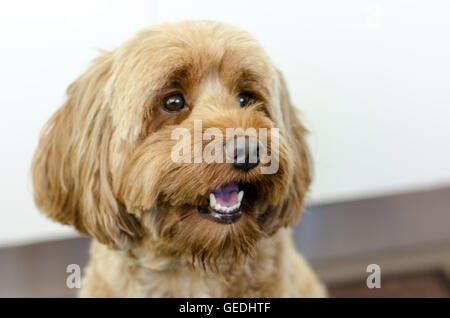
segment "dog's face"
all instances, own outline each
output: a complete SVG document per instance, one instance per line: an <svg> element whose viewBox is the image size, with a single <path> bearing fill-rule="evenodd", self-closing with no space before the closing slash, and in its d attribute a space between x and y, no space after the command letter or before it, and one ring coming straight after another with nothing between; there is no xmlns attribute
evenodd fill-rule
<svg viewBox="0 0 450 318"><path fill-rule="evenodd" d="M310 161L304 137L305 131L290 103L283 80L260 46L246 33L222 24L203 21L161 25L142 31L120 47L97 58L88 70L67 89L68 100L50 120L43 132L33 162L33 179L36 205L51 217L116 248L125 248L144 239L176 254L187 254L204 264L228 255L237 261L243 255L251 253L258 239L296 221L300 214L304 196L310 182ZM210 128L226 137L226 129L243 128L239 135L245 136L247 129L267 129L268 143L244 143L244 155L253 151L257 158L256 162L210 162L195 157L210 144L224 150L225 156L229 153L230 138L192 138L189 142L190 160L181 162L173 160L173 153L180 141L173 133L181 130L193 136L199 122L202 134ZM274 163L260 161L258 157L263 150L276 162L277 169L271 173L262 173L260 168ZM236 141L231 152L236 160L238 143ZM269 131L278 128L279 135L275 137Z"/></svg>

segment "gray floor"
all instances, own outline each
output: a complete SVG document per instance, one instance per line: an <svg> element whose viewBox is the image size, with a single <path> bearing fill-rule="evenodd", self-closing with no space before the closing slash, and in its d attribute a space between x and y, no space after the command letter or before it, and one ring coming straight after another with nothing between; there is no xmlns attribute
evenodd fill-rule
<svg viewBox="0 0 450 318"><path fill-rule="evenodd" d="M349 272L351 260L393 253L404 250L423 250L437 245L450 245L450 187L436 190L342 203L308 207L295 231L295 241L302 253L316 266L325 264L339 261L344 270L340 273ZM0 249L0 297L74 297L76 290L66 288L66 268L68 264L78 264L82 267L87 263L88 255L89 238L79 238L69 240L48 242L23 246ZM352 291L343 291L335 290L336 295L352 295ZM431 278L412 280L429 282ZM397 282L392 285L401 290L401 285ZM352 281L340 285L352 286ZM405 288L412 283L404 283ZM324 274L325 280L329 279Z"/></svg>

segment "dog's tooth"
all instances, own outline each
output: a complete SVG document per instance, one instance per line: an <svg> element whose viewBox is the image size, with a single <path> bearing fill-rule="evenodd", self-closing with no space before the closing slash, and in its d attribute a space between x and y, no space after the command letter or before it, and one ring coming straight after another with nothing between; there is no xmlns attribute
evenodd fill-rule
<svg viewBox="0 0 450 318"><path fill-rule="evenodd" d="M244 191L242 189L238 194L238 201L240 204L242 200L244 195Z"/></svg>
<svg viewBox="0 0 450 318"><path fill-rule="evenodd" d="M212 193L210 193L210 206L214 208L214 207L216 204L216 199L214 194Z"/></svg>

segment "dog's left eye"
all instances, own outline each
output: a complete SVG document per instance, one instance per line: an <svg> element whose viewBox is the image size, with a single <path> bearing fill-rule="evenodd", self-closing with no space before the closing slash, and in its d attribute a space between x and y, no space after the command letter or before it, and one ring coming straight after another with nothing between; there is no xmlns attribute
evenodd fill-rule
<svg viewBox="0 0 450 318"><path fill-rule="evenodd" d="M247 93L243 93L238 96L238 100L240 104L241 107L243 107L247 106L250 102L252 98L253 97L249 94Z"/></svg>
<svg viewBox="0 0 450 318"><path fill-rule="evenodd" d="M182 94L178 93L167 96L164 100L163 106L167 111L172 112L178 112L182 110L185 106L185 102Z"/></svg>

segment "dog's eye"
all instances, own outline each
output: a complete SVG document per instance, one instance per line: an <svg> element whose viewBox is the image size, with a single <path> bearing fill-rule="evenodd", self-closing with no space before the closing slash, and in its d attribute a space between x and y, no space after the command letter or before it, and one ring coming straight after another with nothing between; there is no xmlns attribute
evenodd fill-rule
<svg viewBox="0 0 450 318"><path fill-rule="evenodd" d="M178 93L165 97L164 101L163 106L167 111L172 112L178 112L182 110L185 106L185 102L182 94Z"/></svg>
<svg viewBox="0 0 450 318"><path fill-rule="evenodd" d="M243 93L238 96L238 99L241 107L244 107L248 105L252 99L252 96L249 94L247 93Z"/></svg>

